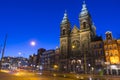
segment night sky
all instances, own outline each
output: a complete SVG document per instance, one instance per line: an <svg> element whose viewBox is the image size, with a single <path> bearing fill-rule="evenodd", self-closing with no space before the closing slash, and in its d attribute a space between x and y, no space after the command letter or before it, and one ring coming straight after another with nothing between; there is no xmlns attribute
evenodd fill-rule
<svg viewBox="0 0 120 80"><path fill-rule="evenodd" d="M3 47L4 40L6 32L8 34L7 43L5 51L5 56L23 56L27 57L31 54L36 53L38 48L44 48L48 50L49 49L55 49L57 45L58 46L59 46L60 28L60 24L62 20L65 10L67 10L69 21L71 22L71 26L72 28L75 24L76 25L80 28L79 23L78 16L81 11L82 5L83 0L0 0L0 47ZM105 32L109 30L110 31L112 31L114 39L115 38L120 38L120 30L119 32L120 26L120 0L85 0L86 2L87 7L92 17L92 19L95 25L97 30L97 34L103 36L104 39L105 37ZM36 43L36 45L35 46L31 46L30 43L33 39ZM19 53L23 53L21 55L17 54Z"/></svg>

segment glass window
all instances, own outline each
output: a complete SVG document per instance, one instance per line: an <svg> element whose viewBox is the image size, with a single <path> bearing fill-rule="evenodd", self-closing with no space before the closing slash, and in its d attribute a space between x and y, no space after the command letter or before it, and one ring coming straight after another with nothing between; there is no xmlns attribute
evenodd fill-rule
<svg viewBox="0 0 120 80"><path fill-rule="evenodd" d="M99 47L102 48L102 44L100 42Z"/></svg>
<svg viewBox="0 0 120 80"><path fill-rule="evenodd" d="M83 22L83 27L85 30L86 26L86 22Z"/></svg>
<svg viewBox="0 0 120 80"><path fill-rule="evenodd" d="M96 44L95 43L94 48L96 48Z"/></svg>
<svg viewBox="0 0 120 80"><path fill-rule="evenodd" d="M109 49L112 49L112 46L110 46Z"/></svg>
<svg viewBox="0 0 120 80"><path fill-rule="evenodd" d="M101 49L100 54L103 55L103 51Z"/></svg>
<svg viewBox="0 0 120 80"><path fill-rule="evenodd" d="M114 46L114 50L115 49L118 47Z"/></svg>
<svg viewBox="0 0 120 80"><path fill-rule="evenodd" d="M63 35L65 35L66 30L64 28L63 31Z"/></svg>

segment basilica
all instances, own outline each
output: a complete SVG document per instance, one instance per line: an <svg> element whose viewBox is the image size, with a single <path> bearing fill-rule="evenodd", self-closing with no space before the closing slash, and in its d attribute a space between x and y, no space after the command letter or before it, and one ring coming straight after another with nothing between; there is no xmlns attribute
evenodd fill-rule
<svg viewBox="0 0 120 80"><path fill-rule="evenodd" d="M100 36L97 36L96 31L96 27L93 23L91 16L86 6L86 4L87 3L83 2L81 11L78 18L79 18L80 28L76 27L78 26L73 26L73 29L71 29L71 25L69 20L68 17L67 12L65 11L63 19L61 22L60 27L60 66L60 70L63 71L71 72L86 73L92 73L93 71L102 70L105 68L106 64L106 63L110 65L116 65L120 64L120 40L116 40L112 37L112 33L109 31L107 31L105 35L106 35L106 40L102 40L104 39Z"/></svg>

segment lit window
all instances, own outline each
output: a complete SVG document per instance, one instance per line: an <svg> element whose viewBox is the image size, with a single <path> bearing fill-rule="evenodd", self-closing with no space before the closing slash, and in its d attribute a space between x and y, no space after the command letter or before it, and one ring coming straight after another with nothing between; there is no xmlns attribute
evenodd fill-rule
<svg viewBox="0 0 120 80"><path fill-rule="evenodd" d="M109 49L112 49L112 46L110 46Z"/></svg>
<svg viewBox="0 0 120 80"><path fill-rule="evenodd" d="M114 46L114 49L116 49L116 46Z"/></svg>

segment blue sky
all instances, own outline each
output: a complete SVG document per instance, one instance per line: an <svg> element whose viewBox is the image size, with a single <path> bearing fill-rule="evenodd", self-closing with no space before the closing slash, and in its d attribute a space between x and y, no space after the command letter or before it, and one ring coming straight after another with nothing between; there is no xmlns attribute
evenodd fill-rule
<svg viewBox="0 0 120 80"><path fill-rule="evenodd" d="M71 27L74 27L72 26L76 25L80 28L79 23L78 16L81 10L83 0L1 0L0 3L0 45L3 46L4 38L6 33L8 34L7 45L6 44L5 56L19 56L19 54L17 53L21 52L23 56L27 57L31 54L36 53L38 48L44 48L48 50L49 49L55 49L56 46L59 46L60 28L60 23L63 17L64 11L67 10L68 16L69 19L71 23ZM120 38L120 31L119 33L120 25L120 0L85 0L87 5L87 7L92 17L92 19L95 25L97 30L97 34L103 36L104 39L105 35L105 32L109 30L110 31L112 31L113 35L113 37L118 38ZM30 45L30 41L33 41L31 40L35 40L37 44L37 45L33 47L33 46Z"/></svg>

